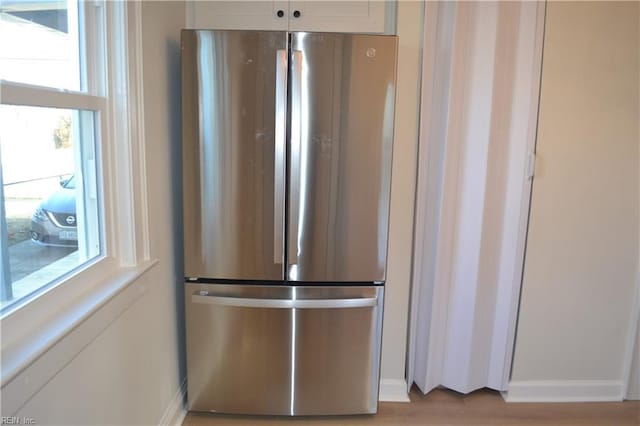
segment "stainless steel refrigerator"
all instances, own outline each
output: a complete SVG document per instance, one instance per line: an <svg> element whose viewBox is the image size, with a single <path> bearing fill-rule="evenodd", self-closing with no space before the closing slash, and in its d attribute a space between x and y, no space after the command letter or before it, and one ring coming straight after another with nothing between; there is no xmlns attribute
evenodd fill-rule
<svg viewBox="0 0 640 426"><path fill-rule="evenodd" d="M377 408L383 304L386 262L395 92L397 37L391 36L318 33L182 30L182 84L184 251L188 387L189 410L250 414L303 415L376 413Z"/></svg>

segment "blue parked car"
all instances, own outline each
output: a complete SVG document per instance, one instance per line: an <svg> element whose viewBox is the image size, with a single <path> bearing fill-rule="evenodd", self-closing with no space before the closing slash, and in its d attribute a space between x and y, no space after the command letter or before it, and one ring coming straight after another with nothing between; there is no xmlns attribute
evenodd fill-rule
<svg viewBox="0 0 640 426"><path fill-rule="evenodd" d="M75 175L69 178L60 182L61 188L42 201L32 216L31 221L31 240L39 244L51 246L64 246L77 247L77 226L76 209L75 186Z"/></svg>

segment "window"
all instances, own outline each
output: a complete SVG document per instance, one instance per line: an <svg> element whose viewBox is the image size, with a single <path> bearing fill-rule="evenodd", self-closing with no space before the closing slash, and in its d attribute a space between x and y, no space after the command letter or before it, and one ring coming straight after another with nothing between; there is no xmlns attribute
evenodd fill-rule
<svg viewBox="0 0 640 426"><path fill-rule="evenodd" d="M4 80L79 91L81 90L80 35L82 28L78 13L80 4L71 0L51 2L20 0L4 0L0 5L0 38L4 41L0 47L0 77Z"/></svg>
<svg viewBox="0 0 640 426"><path fill-rule="evenodd" d="M138 278L157 263L149 255L142 99L142 6L140 2L121 2L102 0L64 1L0 0L0 273L2 296L0 311L0 377L3 414L14 413L135 300L147 291L147 282ZM29 254L18 258L14 246L19 243ZM8 35L11 31L28 32L31 38ZM17 262L29 266L21 271L11 266ZM42 250L52 255L34 255L31 250Z"/></svg>
<svg viewBox="0 0 640 426"><path fill-rule="evenodd" d="M2 83L0 114L0 175L1 191L0 224L2 248L2 271L0 291L0 315L5 314L63 280L70 273L98 258L104 253L101 183L101 125L106 119L104 40L105 7L101 2L10 0L3 0L0 5L0 76Z"/></svg>

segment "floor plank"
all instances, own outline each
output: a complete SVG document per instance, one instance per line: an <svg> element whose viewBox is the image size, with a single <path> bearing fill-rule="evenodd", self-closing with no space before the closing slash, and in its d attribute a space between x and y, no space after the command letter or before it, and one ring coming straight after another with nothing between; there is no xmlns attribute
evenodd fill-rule
<svg viewBox="0 0 640 426"><path fill-rule="evenodd" d="M182 426L247 425L274 425L278 424L329 425L492 425L516 425L603 426L607 425L624 426L640 426L640 401L631 401L607 403L505 403L497 392L483 389L466 395L438 388L425 396L414 390L410 395L411 403L380 403L378 414L373 416L305 417L249 416L241 416L200 413L189 413Z"/></svg>

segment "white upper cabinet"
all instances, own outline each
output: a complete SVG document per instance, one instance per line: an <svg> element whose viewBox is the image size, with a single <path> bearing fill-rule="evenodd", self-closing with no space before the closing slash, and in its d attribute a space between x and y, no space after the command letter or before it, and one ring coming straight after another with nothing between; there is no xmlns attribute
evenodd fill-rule
<svg viewBox="0 0 640 426"><path fill-rule="evenodd" d="M187 27L195 29L221 29L262 30L337 32L370 33L389 33L389 24L394 5L392 1L366 0L344 1L326 0L304 1L246 1L242 0L230 1L215 1L187 1Z"/></svg>
<svg viewBox="0 0 640 426"><path fill-rule="evenodd" d="M233 29L246 30L250 29L269 30L288 30L289 2L285 1L216 1L187 1L187 27L193 29L223 29L228 30Z"/></svg>
<svg viewBox="0 0 640 426"><path fill-rule="evenodd" d="M349 32L370 33L383 33L385 29L385 13L386 3L382 1L375 1L358 0L354 1L289 1L289 8L290 13L289 26L289 31Z"/></svg>

